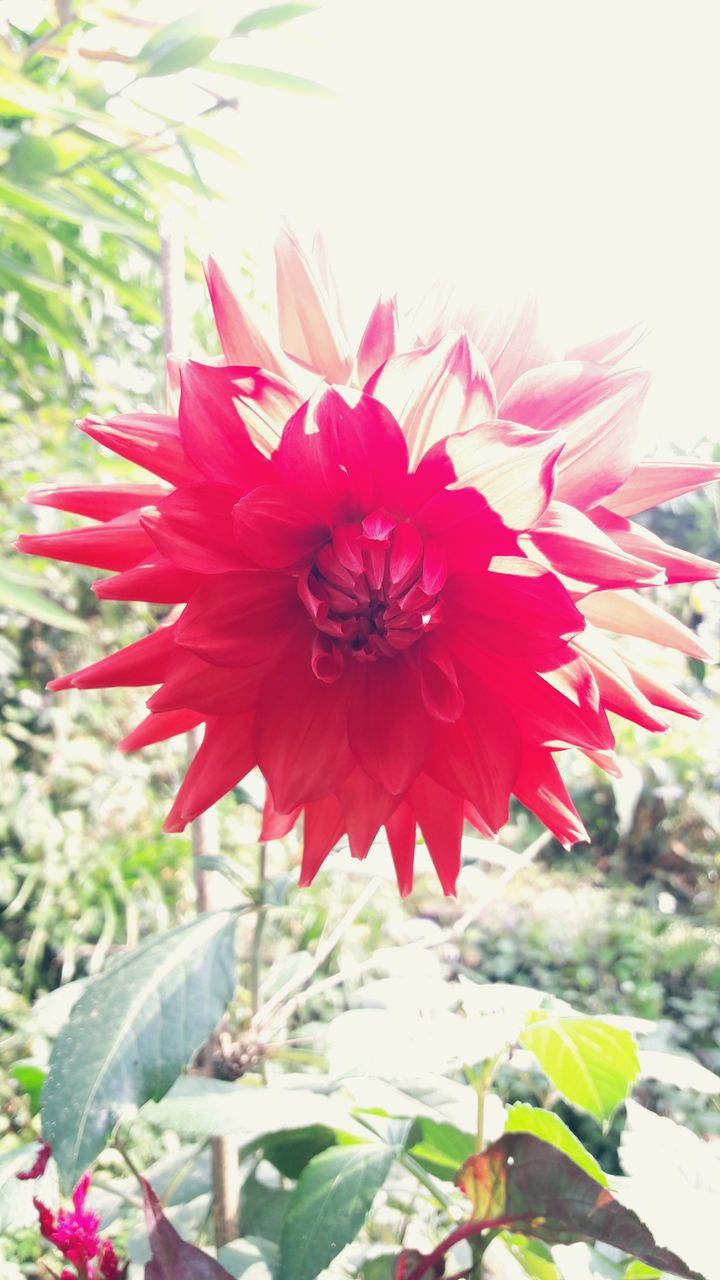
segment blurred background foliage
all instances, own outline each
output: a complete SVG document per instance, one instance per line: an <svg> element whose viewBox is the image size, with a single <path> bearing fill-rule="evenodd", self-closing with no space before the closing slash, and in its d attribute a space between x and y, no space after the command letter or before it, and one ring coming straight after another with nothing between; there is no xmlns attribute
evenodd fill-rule
<svg viewBox="0 0 720 1280"><path fill-rule="evenodd" d="M187 262L198 342L208 348L209 323L192 246L205 199L218 197L201 178L202 155L209 150L225 164L242 163L212 133L216 114L236 109L243 80L275 89L313 91L309 82L267 69L212 58L220 39L241 45L256 29L300 17L310 6L284 3L257 10L228 1L218 8L217 35L191 17L162 28L123 8L60 0L31 31L9 24L0 33L0 284L3 294L0 346L0 706L0 1028L0 1153L31 1140L39 1090L29 1063L42 1056L42 1036L29 1011L37 998L96 971L120 948L191 917L194 899L188 839L160 835L161 821L184 764L182 743L124 758L114 745L138 716L142 698L132 692L45 694L46 681L144 633L153 610L94 601L91 571L12 556L9 549L19 531L57 527L58 513L30 510L22 496L33 483L119 480L127 471L71 427L75 417L161 403L160 224L166 206L183 209L190 249ZM678 720L667 738L624 727L618 731L626 776L614 782L581 759L567 763L569 783L593 839L568 855L551 842L501 896L489 892L493 879L469 853L465 892L472 900L488 891L488 906L446 955L447 972L541 988L590 1013L615 1013L647 1020L653 1046L684 1051L720 1072L720 742L716 671L678 658L662 659L678 682L708 713L701 725ZM302 1029L348 1008L373 950L402 944L457 917L457 904L439 898L433 880L422 877L408 905L400 904L388 877L338 952L331 953L318 974L333 980L296 1011L287 1061L302 1061ZM270 889L277 910L263 952L277 983L311 952L328 918L337 919L365 884L366 868L332 867L298 898L291 887L292 841L272 855ZM668 503L645 518L655 533L704 556L720 557L717 500L706 492ZM169 120L133 104L132 88L145 77L185 75L201 85L208 102L190 122ZM242 875L254 877L256 809L243 792L221 804L221 844ZM718 1100L653 1085L646 1095L655 1106L703 1134L720 1134ZM714 584L672 591L672 609L716 647L720 612ZM519 806L504 837L508 847L522 849L539 833L536 822ZM617 1134L580 1134L612 1172ZM532 1079L524 1095L515 1080L506 1097L538 1099ZM252 263L241 262L248 290L252 290ZM15 1262L31 1246L19 1234ZM107 67L125 74L110 88Z"/></svg>

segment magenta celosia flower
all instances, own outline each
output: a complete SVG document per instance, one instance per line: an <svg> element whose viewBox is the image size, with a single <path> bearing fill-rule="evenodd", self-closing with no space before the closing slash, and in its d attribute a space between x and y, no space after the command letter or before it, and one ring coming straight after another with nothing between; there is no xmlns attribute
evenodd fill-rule
<svg viewBox="0 0 720 1280"><path fill-rule="evenodd" d="M309 882L344 832L353 855L362 859L384 825L403 894L411 889L416 827L420 828L446 892L455 889L464 821L488 834L502 827L514 794L567 845L587 837L558 772L553 753L573 746L613 771L611 711L653 730L667 727L663 710L698 716L690 700L619 654L608 633L641 636L699 658L705 654L695 635L637 591L654 585L714 577L718 566L668 546L627 517L718 477L720 468L688 461L640 463L637 453L637 418L649 382L644 371L613 367L637 335L628 332L557 357L541 347L532 310L496 324L479 310L453 317L445 304L401 337L396 303L380 300L353 355L323 256L314 261L287 232L278 243L278 345L261 333L211 262L207 277L226 364L187 363L171 370L179 395L177 415L136 414L80 423L86 434L157 476L159 484L38 491L31 500L95 519L90 527L20 540L21 549L115 572L95 585L98 597L175 605L164 625L138 642L50 685L53 689L155 684L147 719L121 744L128 751L205 724L205 736L165 824L177 832L259 765L269 786L263 837L281 836L304 814L303 884Z"/></svg>
<svg viewBox="0 0 720 1280"><path fill-rule="evenodd" d="M59 1280L122 1280L126 1270L120 1268L114 1248L110 1241L101 1239L99 1234L100 1218L85 1207L91 1177L86 1173L72 1193L72 1210L58 1209L56 1213L51 1210L37 1197L32 1198L37 1211L41 1235L56 1248L65 1260L71 1263L75 1270L62 1269ZM20 1180L37 1180L44 1174L52 1152L49 1144L43 1143L30 1169L15 1175Z"/></svg>

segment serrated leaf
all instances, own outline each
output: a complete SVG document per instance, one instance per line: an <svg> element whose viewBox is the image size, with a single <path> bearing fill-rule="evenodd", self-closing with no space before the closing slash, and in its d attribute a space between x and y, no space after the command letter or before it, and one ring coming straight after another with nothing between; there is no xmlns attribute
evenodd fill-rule
<svg viewBox="0 0 720 1280"><path fill-rule="evenodd" d="M145 1217L152 1257L145 1267L145 1280L233 1280L231 1274L216 1260L182 1238L164 1214L160 1202L148 1182L142 1178L142 1183Z"/></svg>
<svg viewBox="0 0 720 1280"><path fill-rule="evenodd" d="M279 1280L314 1280L341 1250L356 1237L366 1219L376 1195L386 1179L399 1150L382 1145L359 1144L351 1146L334 1147L315 1157L304 1170L290 1198L281 1238L281 1258Z"/></svg>
<svg viewBox="0 0 720 1280"><path fill-rule="evenodd" d="M164 1094L216 1026L235 988L234 934L237 912L224 911L207 913L191 923L153 937L113 963L107 971L89 983L54 1045L42 1101L43 1134L52 1145L64 1184L73 1185L103 1147L106 1137L122 1114Z"/></svg>
<svg viewBox="0 0 720 1280"><path fill-rule="evenodd" d="M0 605L21 614L26 617L63 630L77 632L86 632L86 625L82 620L51 600L35 589L26 585L23 575L15 575L12 571L0 570Z"/></svg>
<svg viewBox="0 0 720 1280"><path fill-rule="evenodd" d="M545 1074L569 1103L590 1113L601 1123L607 1122L615 1110L625 1099L640 1070L635 1042L630 1032L596 1018L551 1016L533 1015L520 1038L522 1044L534 1054Z"/></svg>
<svg viewBox="0 0 720 1280"><path fill-rule="evenodd" d="M553 1244L583 1242L608 1244L650 1265L691 1280L695 1275L676 1254L658 1246L652 1234L635 1213L622 1205L611 1193L555 1147L529 1134L507 1132L500 1140L466 1162L458 1177L458 1183L473 1202L472 1220L480 1223L500 1222L526 1235Z"/></svg>
<svg viewBox="0 0 720 1280"><path fill-rule="evenodd" d="M525 1103L516 1103L508 1110L505 1128L505 1133L516 1132L528 1133L556 1147L582 1168L590 1176L603 1186L609 1185L606 1176L595 1159L557 1114Z"/></svg>

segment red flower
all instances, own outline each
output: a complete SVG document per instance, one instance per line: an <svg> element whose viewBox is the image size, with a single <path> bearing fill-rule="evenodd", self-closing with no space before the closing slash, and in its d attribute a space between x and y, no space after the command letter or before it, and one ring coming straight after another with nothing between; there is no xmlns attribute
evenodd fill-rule
<svg viewBox="0 0 720 1280"><path fill-rule="evenodd" d="M33 1202L38 1212L41 1235L57 1248L64 1258L74 1266L83 1280L119 1280L122 1275L114 1248L110 1242L99 1238L99 1217L85 1208L85 1202L90 1183L90 1178L87 1173L81 1180L72 1195L73 1210L69 1212L61 1208L55 1214L36 1198ZM64 1269L62 1276L72 1278L72 1273Z"/></svg>
<svg viewBox="0 0 720 1280"><path fill-rule="evenodd" d="M96 524L68 532L20 539L22 549L114 571L95 586L100 598L144 600L178 606L163 625L140 642L51 684L51 688L156 685L148 717L121 745L132 750L205 723L205 736L167 819L166 831L178 831L259 765L269 785L263 836L280 837L304 813L303 883L307 884L345 831L354 857L364 858L381 826L385 826L403 894L411 889L416 826L420 827L445 891L454 890L465 818L486 834L499 830L513 793L567 845L586 836L551 754L573 746L612 769L610 710L655 730L667 725L658 708L698 715L685 696L620 658L603 631L647 636L698 657L704 653L693 634L634 591L640 587L716 576L717 566L669 547L626 517L719 476L720 469L695 463L638 463L636 421L648 382L644 372L611 368L631 335L596 343L545 365L532 313L494 328L482 314L463 315L463 330L442 335L438 317L423 346L400 343L395 303L378 303L353 358L342 328L325 265L314 264L287 234L279 248L279 348L256 329L213 264L207 277L227 365L184 364L177 416L137 414L80 424L85 433L158 476L162 484L40 491L32 500L96 519Z"/></svg>
<svg viewBox="0 0 720 1280"><path fill-rule="evenodd" d="M17 1173L16 1178L21 1181L30 1180L37 1180L43 1176L52 1153L52 1149L49 1143L41 1143L33 1165L28 1170Z"/></svg>

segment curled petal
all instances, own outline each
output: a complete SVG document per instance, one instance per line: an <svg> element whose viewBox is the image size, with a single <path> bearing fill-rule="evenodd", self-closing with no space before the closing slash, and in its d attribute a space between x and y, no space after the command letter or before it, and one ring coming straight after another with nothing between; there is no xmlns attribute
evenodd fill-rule
<svg viewBox="0 0 720 1280"><path fill-rule="evenodd" d="M301 563L319 549L323 542L329 540L331 527L319 520L317 512L310 508L306 508L297 494L269 485L259 487L237 502L233 510L233 526L236 543L246 557L258 565L272 569L287 567Z"/></svg>
<svg viewBox="0 0 720 1280"><path fill-rule="evenodd" d="M359 664L353 673L349 711L349 735L351 748L358 763L375 781L394 795L400 795L408 788L423 766L430 744L430 721L421 697L418 678L402 654L391 661Z"/></svg>
<svg viewBox="0 0 720 1280"><path fill-rule="evenodd" d="M661 732L668 728L668 721L657 715L653 706L635 684L629 671L613 648L601 633L590 627L573 641L572 646L586 662L592 672L604 705L607 709L615 712L651 731Z"/></svg>
<svg viewBox="0 0 720 1280"><path fill-rule="evenodd" d="M165 415L138 413L127 415L119 415L109 419L87 418L78 423L79 429L118 455L135 463L173 485L195 482L204 478L187 454L181 439L178 419Z"/></svg>
<svg viewBox="0 0 720 1280"><path fill-rule="evenodd" d="M571 800L555 762L548 751L530 749L524 753L520 770L514 786L514 792L518 799L547 826L561 843L568 849L576 842L589 840L587 832Z"/></svg>
<svg viewBox="0 0 720 1280"><path fill-rule="evenodd" d="M276 374L285 379L290 377L289 366L281 351L270 342L231 289L225 276L215 259L210 257L205 265L205 274L216 326L225 358L229 365L255 366Z"/></svg>
<svg viewBox="0 0 720 1280"><path fill-rule="evenodd" d="M447 605L449 634L469 631L480 645L506 654L525 655L544 653L562 648L561 642L582 631L585 624L583 616L558 578L532 562L521 558L498 558L498 568L486 573L457 574L449 581L442 598Z"/></svg>
<svg viewBox="0 0 720 1280"><path fill-rule="evenodd" d="M653 603L633 593L616 591L604 591L595 593L578 602L578 607L588 620L600 628L620 634L638 636L700 660L712 660L712 656L688 627Z"/></svg>
<svg viewBox="0 0 720 1280"><path fill-rule="evenodd" d="M237 497L236 491L230 486L217 483L205 483L183 486L153 507L145 508L140 515L140 523L150 536L157 551L180 569L203 575L223 574L246 565L247 561L234 539L232 513Z"/></svg>
<svg viewBox="0 0 720 1280"><path fill-rule="evenodd" d="M279 332L284 351L332 382L345 383L352 365L352 358L342 325L329 292L301 248L299 241L289 230L284 229L276 241L277 293Z"/></svg>
<svg viewBox="0 0 720 1280"><path fill-rule="evenodd" d="M398 331L397 301L395 297L379 299L372 311L365 328L358 349L356 360L356 376L354 381L363 386L368 380L396 351Z"/></svg>
<svg viewBox="0 0 720 1280"><path fill-rule="evenodd" d="M30 489L25 500L33 505L48 507L106 522L157 501L171 492L167 487L147 484L125 484L81 487L35 487Z"/></svg>
<svg viewBox="0 0 720 1280"><path fill-rule="evenodd" d="M426 709L434 718L451 722L456 721L462 713L464 705L464 698L458 683L457 675L451 655L443 644L436 641L432 634L426 637L420 648L419 660L421 692Z"/></svg>
<svg viewBox="0 0 720 1280"><path fill-rule="evenodd" d="M518 724L506 700L470 672L461 672L461 681L465 702L463 715L453 724L438 723L433 734L433 750L425 772L443 787L473 804L489 827L496 832L507 818L508 801L519 765L521 736Z"/></svg>
<svg viewBox="0 0 720 1280"><path fill-rule="evenodd" d="M181 603L187 601L193 593L205 580L202 574L179 568L170 560L158 555L110 578L101 579L92 584L92 590L98 599L137 601L152 603Z"/></svg>
<svg viewBox="0 0 720 1280"><path fill-rule="evenodd" d="M442 887L445 894L454 895L461 862L461 845L464 816L464 804L462 798L443 787L425 774L417 778L406 797L419 825Z"/></svg>
<svg viewBox="0 0 720 1280"><path fill-rule="evenodd" d="M411 466L415 467L432 445L446 437L465 431L495 416L495 394L491 375L483 357L465 333L449 334L435 345L390 358L369 381L365 389L389 408L397 420L407 440Z"/></svg>
<svg viewBox="0 0 720 1280"><path fill-rule="evenodd" d="M117 745L121 752L129 753L185 733L200 725L204 719L200 713L188 710L178 710L165 712L151 713Z"/></svg>
<svg viewBox="0 0 720 1280"><path fill-rule="evenodd" d="M187 361L181 371L182 390L179 414L180 433L188 455L206 479L235 486L239 493L247 492L268 479L269 460L256 446L251 435L249 423L259 424L263 433L271 432L273 441L278 439L285 421L298 405L299 398L292 389L275 376L252 368L204 365L194 361Z"/></svg>
<svg viewBox="0 0 720 1280"><path fill-rule="evenodd" d="M413 883L414 856L416 843L416 821L414 812L407 802L400 802L396 810L384 823L397 878L400 895L405 898L412 891Z"/></svg>
<svg viewBox="0 0 720 1280"><path fill-rule="evenodd" d="M624 663L636 686L640 691L654 706L683 715L695 720L701 719L703 714L699 706L678 689L657 678L655 674L624 658Z"/></svg>
<svg viewBox="0 0 720 1280"><path fill-rule="evenodd" d="M299 883L302 888L308 886L312 881L325 860L339 840L344 830L344 823L342 809L337 796L331 795L323 799L304 806L303 851Z"/></svg>
<svg viewBox="0 0 720 1280"><path fill-rule="evenodd" d="M720 565L716 562L673 547L642 526L601 507L592 509L591 519L593 523L607 535L626 554L639 557L655 565L663 574L666 582L670 584L708 580L720 576Z"/></svg>
<svg viewBox="0 0 720 1280"><path fill-rule="evenodd" d="M295 824L302 811L301 807L297 807L286 814L281 814L275 807L272 796L268 787L266 794L260 838L261 842L283 839L290 831Z"/></svg>
<svg viewBox="0 0 720 1280"><path fill-rule="evenodd" d="M616 364L626 356L647 334L647 328L642 322L633 325L570 349L565 356L565 361L578 361L611 366Z"/></svg>
<svg viewBox="0 0 720 1280"><path fill-rule="evenodd" d="M345 828L347 832L352 856L359 859L365 858L381 826L386 824L398 804L398 799L375 781L360 768L355 768L343 784L340 793Z"/></svg>
<svg viewBox="0 0 720 1280"><path fill-rule="evenodd" d="M52 680L47 686L49 690L56 691L72 688L134 687L159 683L164 679L175 651L174 626L161 626L155 631L123 649L73 673Z"/></svg>
<svg viewBox="0 0 720 1280"><path fill-rule="evenodd" d="M292 579L281 575L260 574L251 571L216 575L195 592L177 625L177 643L212 665L237 668L262 664L270 658L279 658L305 616Z"/></svg>
<svg viewBox="0 0 720 1280"><path fill-rule="evenodd" d="M679 458L671 461L659 462L645 462L638 464L619 487L605 499L603 505L620 516L630 516L676 497L705 486L720 479L720 463L698 463L687 459Z"/></svg>
<svg viewBox="0 0 720 1280"><path fill-rule="evenodd" d="M218 716L207 721L203 741L195 755L163 827L166 833L182 832L187 824L210 807L242 780L255 764L252 737L253 711L240 715Z"/></svg>
<svg viewBox="0 0 720 1280"><path fill-rule="evenodd" d="M20 535L15 544L17 550L27 554L50 557L63 561L106 570L127 570L152 553L153 545L139 518L138 512L134 511L104 523L50 534Z"/></svg>
<svg viewBox="0 0 720 1280"><path fill-rule="evenodd" d="M581 582L607 587L640 586L658 584L666 579L661 567L625 550L583 513L561 502L552 502L527 537L530 545L538 551L554 570Z"/></svg>

